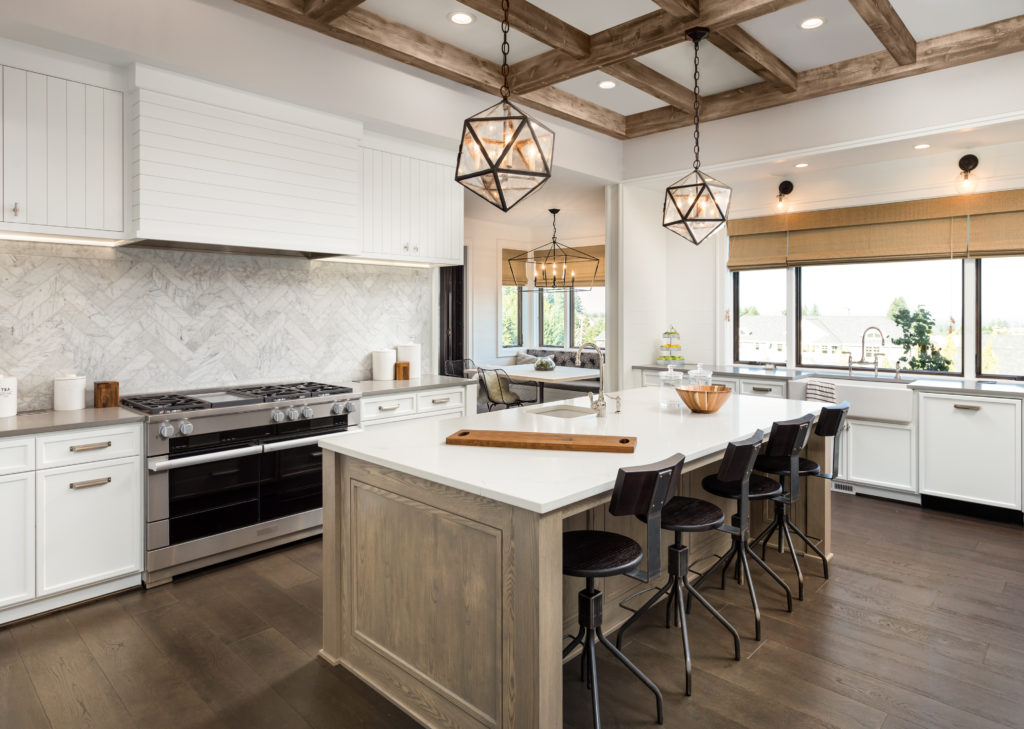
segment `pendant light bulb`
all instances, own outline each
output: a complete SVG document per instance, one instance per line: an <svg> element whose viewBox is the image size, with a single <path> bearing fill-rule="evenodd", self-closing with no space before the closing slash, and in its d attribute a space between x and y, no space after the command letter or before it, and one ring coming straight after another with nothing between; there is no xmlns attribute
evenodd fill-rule
<svg viewBox="0 0 1024 729"><path fill-rule="evenodd" d="M776 208L781 212L786 209L785 199L794 191L794 184L788 180L784 180L779 183L778 189L777 202Z"/></svg>
<svg viewBox="0 0 1024 729"><path fill-rule="evenodd" d="M957 191L961 194L970 194L974 192L976 188L976 178L972 176L973 171L978 167L979 161L977 157L971 153L960 158L958 165L961 171L958 176L956 183Z"/></svg>

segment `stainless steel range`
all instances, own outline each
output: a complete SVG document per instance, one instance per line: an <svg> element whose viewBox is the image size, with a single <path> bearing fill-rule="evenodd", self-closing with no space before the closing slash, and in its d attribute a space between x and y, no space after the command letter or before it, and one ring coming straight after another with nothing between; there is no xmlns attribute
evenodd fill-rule
<svg viewBox="0 0 1024 729"><path fill-rule="evenodd" d="M151 587L171 581L173 575L316 534L322 531L322 458L316 441L325 436L359 429L359 395L349 387L307 382L140 395L122 398L122 406L147 415L147 509L145 585Z"/></svg>

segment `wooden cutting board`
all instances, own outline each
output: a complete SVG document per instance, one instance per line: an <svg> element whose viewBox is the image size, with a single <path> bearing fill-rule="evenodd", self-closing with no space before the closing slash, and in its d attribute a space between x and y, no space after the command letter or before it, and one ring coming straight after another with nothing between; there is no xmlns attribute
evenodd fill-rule
<svg viewBox="0 0 1024 729"><path fill-rule="evenodd" d="M447 436L446 443L452 445L550 450L583 451L617 453L634 453L637 441L637 437L550 433L464 429Z"/></svg>

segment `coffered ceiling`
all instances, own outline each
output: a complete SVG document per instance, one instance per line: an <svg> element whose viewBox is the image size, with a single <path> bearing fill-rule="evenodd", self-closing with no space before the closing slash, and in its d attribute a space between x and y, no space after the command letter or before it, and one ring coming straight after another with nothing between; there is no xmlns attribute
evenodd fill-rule
<svg viewBox="0 0 1024 729"><path fill-rule="evenodd" d="M711 29L710 39L701 45L702 120L718 119L1017 52L1024 51L1024 0L532 0L511 0L510 39L513 101L624 140L692 124L693 49L683 32L700 24ZM275 16L488 93L497 93L500 86L501 1L493 0L235 0ZM471 12L475 22L457 26L447 18L454 11ZM815 16L826 22L814 30L801 29L801 22ZM600 89L600 81L614 81L614 88Z"/></svg>

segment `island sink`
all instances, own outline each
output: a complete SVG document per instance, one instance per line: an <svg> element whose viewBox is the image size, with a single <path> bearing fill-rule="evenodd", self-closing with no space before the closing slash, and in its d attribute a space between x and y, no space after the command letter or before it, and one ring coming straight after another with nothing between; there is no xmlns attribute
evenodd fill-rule
<svg viewBox="0 0 1024 729"><path fill-rule="evenodd" d="M588 416L592 416L596 415L596 411L590 408L581 407L569 405L560 405L534 411L535 414L567 419Z"/></svg>

